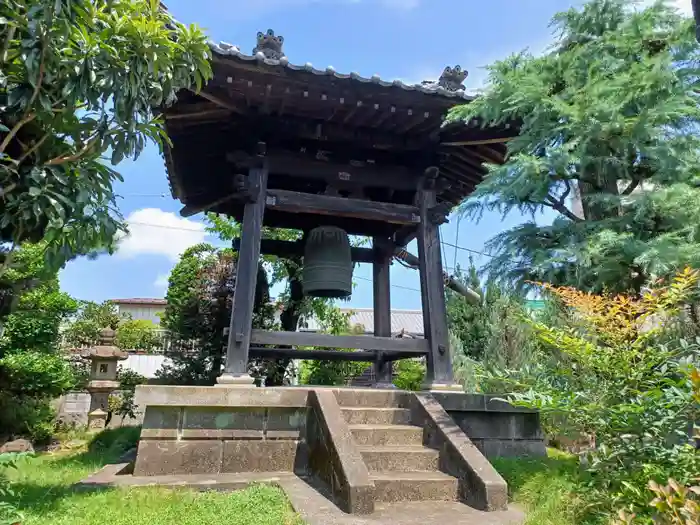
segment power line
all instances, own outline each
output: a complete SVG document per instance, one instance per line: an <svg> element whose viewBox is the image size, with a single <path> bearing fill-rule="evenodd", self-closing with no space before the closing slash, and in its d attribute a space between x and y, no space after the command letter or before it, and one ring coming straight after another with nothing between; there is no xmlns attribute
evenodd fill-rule
<svg viewBox="0 0 700 525"><path fill-rule="evenodd" d="M458 250L462 250L468 252L492 258L496 257L492 255L484 252L467 248L450 243L446 241L441 241L442 244L452 247Z"/></svg>
<svg viewBox="0 0 700 525"><path fill-rule="evenodd" d="M193 232L206 233L204 229L187 228L176 226L148 223L137 221L127 221L128 224L135 225L167 229ZM446 241L441 241L443 248L443 259L445 259L444 246L448 246L458 250L466 251L467 252L492 258L495 258L491 254L457 245ZM445 266L446 270L450 267Z"/></svg>
<svg viewBox="0 0 700 525"><path fill-rule="evenodd" d="M417 292L421 292L419 289L392 284L389 285L392 287ZM357 276L353 278L369 282L373 282L373 280L368 278Z"/></svg>

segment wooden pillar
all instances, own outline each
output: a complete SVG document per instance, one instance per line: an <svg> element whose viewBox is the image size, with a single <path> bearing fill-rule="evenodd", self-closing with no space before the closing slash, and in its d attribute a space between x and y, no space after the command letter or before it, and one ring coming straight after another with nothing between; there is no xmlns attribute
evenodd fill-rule
<svg viewBox="0 0 700 525"><path fill-rule="evenodd" d="M373 270L374 336L391 337L390 274L391 254L388 247L388 240L380 237L373 237L373 244L374 255ZM375 386L379 388L392 388L392 362L385 360L382 352L377 352L377 357L373 365L375 380Z"/></svg>
<svg viewBox="0 0 700 525"><path fill-rule="evenodd" d="M426 172L417 197L420 214L420 221L417 238L424 328L424 335L429 343L429 351L426 361L427 369L424 388L438 390L459 388L454 385L447 319L439 229L439 221L432 215L437 202L435 185L438 172L438 168L429 168Z"/></svg>
<svg viewBox="0 0 700 525"><path fill-rule="evenodd" d="M259 164L249 169L248 182L249 201L245 204L236 274L236 279L228 338L226 362L223 373L216 382L223 385L233 385L248 386L254 383L248 372L248 359L252 326L252 319L257 279L263 219L266 202L268 172L267 163L261 157Z"/></svg>

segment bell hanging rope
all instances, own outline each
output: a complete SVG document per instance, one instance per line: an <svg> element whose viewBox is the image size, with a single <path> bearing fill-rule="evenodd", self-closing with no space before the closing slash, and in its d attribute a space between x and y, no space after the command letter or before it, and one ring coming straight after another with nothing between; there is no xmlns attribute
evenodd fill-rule
<svg viewBox="0 0 700 525"><path fill-rule="evenodd" d="M350 243L347 233L340 228L328 226L321 226L310 231L305 244L304 259L304 264L302 272L302 282L305 295L314 297L335 298L350 297L352 290L352 275L353 267Z"/></svg>

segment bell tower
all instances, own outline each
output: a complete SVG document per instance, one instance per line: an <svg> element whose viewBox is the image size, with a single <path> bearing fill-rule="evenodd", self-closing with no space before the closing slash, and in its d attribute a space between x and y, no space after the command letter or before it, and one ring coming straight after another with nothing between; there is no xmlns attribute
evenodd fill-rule
<svg viewBox="0 0 700 525"><path fill-rule="evenodd" d="M479 122L442 126L449 108L472 101L464 87L467 71L458 66L446 67L438 80L409 85L397 80L340 73L330 66L319 70L310 63L294 64L284 53L284 38L271 30L258 33L252 56L229 44L214 45L214 78L198 93L183 93L174 106L163 109L167 130L173 144L164 151L173 195L185 204L181 212L184 217L205 211L233 216L241 225L241 236L234 244L239 253L225 368L217 384L248 386L254 383L248 371L249 357L372 361L379 386L391 385L393 361L419 356L426 360L426 389L453 389L454 385L445 303L446 285L474 300L477 296L443 273L439 228L453 208L469 195L488 170L483 163L504 162L505 142L515 133L507 127L483 129ZM299 332L274 332L251 329L258 262L260 254L303 257L303 291L308 296L338 298L351 296L353 264L366 262L373 266L374 330L373 336L336 336ZM425 339L391 338L390 264L396 257L419 271ZM262 239L263 227L294 229L304 234L299 242ZM371 238L372 248L350 246L349 235ZM418 247L417 257L406 250L407 244L415 240ZM350 353L332 349L357 349Z"/></svg>

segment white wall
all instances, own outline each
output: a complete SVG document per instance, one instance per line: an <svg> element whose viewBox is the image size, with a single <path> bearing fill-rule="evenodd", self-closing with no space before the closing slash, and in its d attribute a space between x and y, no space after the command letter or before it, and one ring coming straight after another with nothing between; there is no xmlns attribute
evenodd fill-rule
<svg viewBox="0 0 700 525"><path fill-rule="evenodd" d="M118 304L118 310L120 314L128 315L135 320L149 320L158 325L160 324L160 318L158 314L163 312L165 308L164 306L156 305L128 305Z"/></svg>

